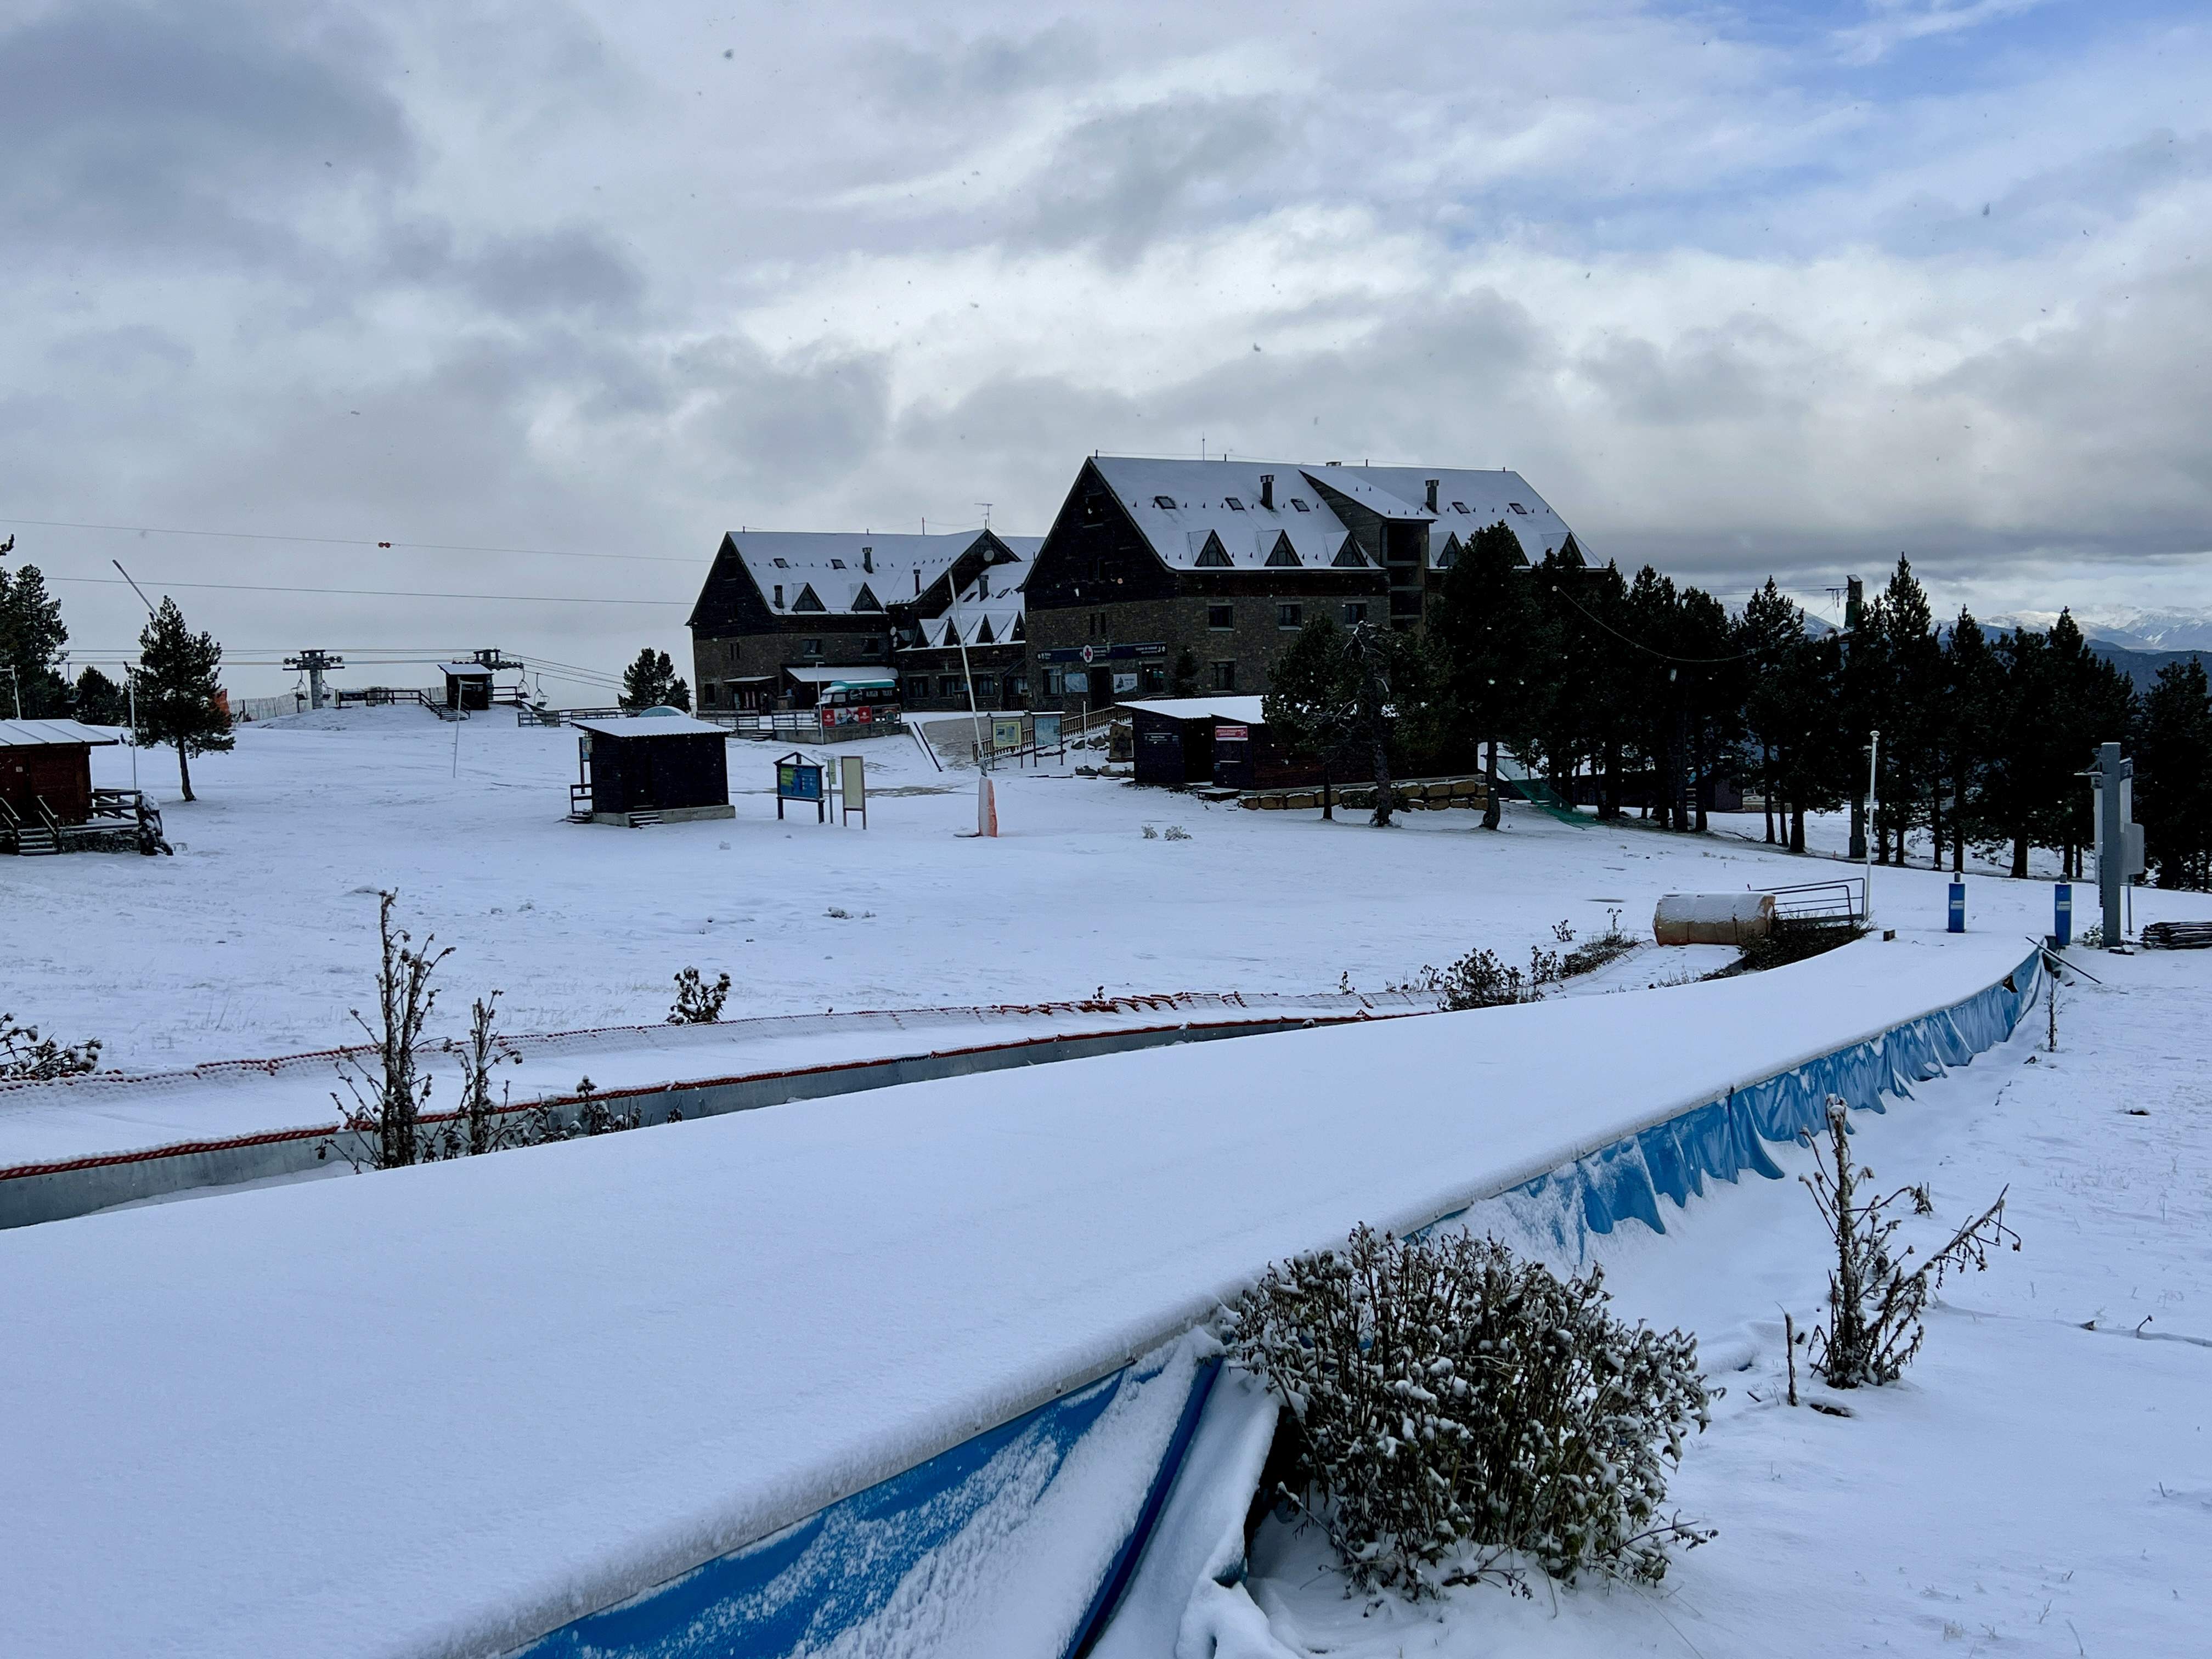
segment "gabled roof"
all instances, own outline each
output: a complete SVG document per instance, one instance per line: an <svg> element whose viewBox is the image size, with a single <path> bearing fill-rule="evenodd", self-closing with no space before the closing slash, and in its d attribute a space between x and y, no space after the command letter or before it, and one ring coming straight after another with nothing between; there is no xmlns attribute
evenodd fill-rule
<svg viewBox="0 0 2212 1659"><path fill-rule="evenodd" d="M1285 533L1304 568L1334 568L1350 536L1350 526L1328 500L1330 493L1389 520L1431 525L1430 562L1434 568L1454 533L1462 544L1476 528L1507 522L1532 563L1564 544L1569 532L1563 520L1517 472L1449 468L1315 465L1282 462L1200 460L1097 456L1091 463L1159 557L1171 568L1263 569ZM1262 507L1262 475L1273 475L1273 507ZM1429 479L1437 480L1437 507L1432 514L1426 505Z"/></svg>
<svg viewBox="0 0 2212 1659"><path fill-rule="evenodd" d="M100 728L70 720L0 720L0 748L83 744L105 746L118 744L121 739Z"/></svg>
<svg viewBox="0 0 2212 1659"><path fill-rule="evenodd" d="M988 532L969 532L932 535L744 531L729 532L725 545L733 548L763 597L772 604L776 586L784 586L787 613L797 608L800 592L809 590L823 612L840 615L878 612L887 605L907 600L937 580Z"/></svg>
<svg viewBox="0 0 2212 1659"><path fill-rule="evenodd" d="M724 727L680 714L645 714L629 716L572 719L568 723L577 728L606 737L623 739L661 736L688 735L729 735Z"/></svg>

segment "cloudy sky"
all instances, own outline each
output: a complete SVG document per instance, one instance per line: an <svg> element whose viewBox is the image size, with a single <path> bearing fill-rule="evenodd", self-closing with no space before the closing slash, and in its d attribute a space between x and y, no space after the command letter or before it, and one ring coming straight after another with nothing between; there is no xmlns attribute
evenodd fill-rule
<svg viewBox="0 0 2212 1659"><path fill-rule="evenodd" d="M1771 570L1804 597L1909 553L1946 605L2212 605L2212 20L2181 0L1798 0L1798 3L1209 4L681 5L643 3L115 4L0 5L0 528L49 574L84 656L128 648L141 614L111 558L231 645L241 692L291 683L253 659L310 643L404 657L479 645L609 671L649 640L687 657L682 617L722 529L956 527L1040 532L1090 450L1515 466L1603 554L1739 593Z"/></svg>

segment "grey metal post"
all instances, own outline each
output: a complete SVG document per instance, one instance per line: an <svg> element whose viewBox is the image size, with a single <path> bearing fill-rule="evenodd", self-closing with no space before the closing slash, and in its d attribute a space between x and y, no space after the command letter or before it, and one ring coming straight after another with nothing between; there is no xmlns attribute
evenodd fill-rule
<svg viewBox="0 0 2212 1659"><path fill-rule="evenodd" d="M2109 742L2100 744L2098 768L2098 860L2104 945L2109 950L2120 948L2124 942L2123 891L2126 853L2121 781L2124 767L2118 742Z"/></svg>

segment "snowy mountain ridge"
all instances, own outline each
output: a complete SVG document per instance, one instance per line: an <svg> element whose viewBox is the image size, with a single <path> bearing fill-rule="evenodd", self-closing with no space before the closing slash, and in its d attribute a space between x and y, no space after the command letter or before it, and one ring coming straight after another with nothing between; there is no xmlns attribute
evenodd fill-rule
<svg viewBox="0 0 2212 1659"><path fill-rule="evenodd" d="M2203 612L2105 606L2076 609L2073 617L2087 639L2137 651L2186 651L2212 648L2212 616ZM1990 629L2022 629L2045 631L2058 619L2058 611L2024 611L1986 619L1984 625Z"/></svg>

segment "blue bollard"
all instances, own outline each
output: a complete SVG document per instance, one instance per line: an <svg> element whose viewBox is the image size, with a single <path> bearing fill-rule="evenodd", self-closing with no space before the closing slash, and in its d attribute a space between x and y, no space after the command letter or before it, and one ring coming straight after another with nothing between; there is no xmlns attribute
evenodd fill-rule
<svg viewBox="0 0 2212 1659"><path fill-rule="evenodd" d="M1948 932L1954 933L1962 933L1966 929L1966 890L1962 881L1954 880L1949 884L1948 895Z"/></svg>
<svg viewBox="0 0 2212 1659"><path fill-rule="evenodd" d="M2072 891L2070 882L2060 881L2054 887L2054 919L2053 939L2059 948L2066 948L2071 941Z"/></svg>

